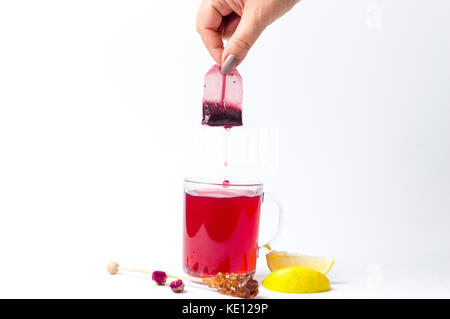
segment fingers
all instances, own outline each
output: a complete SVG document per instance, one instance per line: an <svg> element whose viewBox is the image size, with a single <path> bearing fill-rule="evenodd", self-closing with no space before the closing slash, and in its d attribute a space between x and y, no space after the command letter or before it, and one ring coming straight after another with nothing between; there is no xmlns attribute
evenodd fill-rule
<svg viewBox="0 0 450 319"><path fill-rule="evenodd" d="M241 17L239 15L235 14L231 14L230 16L225 17L222 25L224 26L222 37L226 40L229 40L234 33L237 28L237 27L240 22Z"/></svg>
<svg viewBox="0 0 450 319"><path fill-rule="evenodd" d="M223 50L221 58L223 65L222 72L227 73L240 64L243 60L252 46L258 38L266 26L261 19L256 19L253 13L244 10L243 14L236 29Z"/></svg>
<svg viewBox="0 0 450 319"><path fill-rule="evenodd" d="M223 17L231 13L232 11L228 6L216 6L210 1L203 1L199 9L197 16L197 21L196 26L205 46L216 63L221 64L221 61L223 53L223 45L222 34L223 30L222 21Z"/></svg>
<svg viewBox="0 0 450 319"><path fill-rule="evenodd" d="M239 7L231 8L226 1L208 1L206 0L202 2L197 15L197 29L206 47L210 54L217 63L223 65L222 71L226 73L230 71L238 65L245 57L251 47L264 29L263 24L260 18L256 18L255 11L251 9L243 10ZM223 38L230 38L224 50Z"/></svg>
<svg viewBox="0 0 450 319"><path fill-rule="evenodd" d="M239 65L246 56L248 52L265 28L271 23L280 17L301 0L264 1L260 0L247 1L203 0L197 15L197 30L200 34L205 45L211 55L217 64L222 64L222 72L227 73ZM223 38L224 38L229 40L224 49Z"/></svg>

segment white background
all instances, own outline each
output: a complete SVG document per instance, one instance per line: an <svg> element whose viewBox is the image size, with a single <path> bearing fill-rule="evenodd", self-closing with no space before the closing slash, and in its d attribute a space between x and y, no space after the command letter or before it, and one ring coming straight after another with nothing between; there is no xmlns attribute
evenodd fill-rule
<svg viewBox="0 0 450 319"><path fill-rule="evenodd" d="M223 172L225 131L200 126L203 76L213 63L194 29L198 1L67 1L0 1L0 297L129 297L146 298L175 296L166 288L155 287L149 278L132 275L109 276L104 267L109 260L116 260L124 266L181 272L182 186L183 177ZM276 194L285 205L287 224L275 249L336 258L336 263L329 275L334 290L320 295L282 295L262 290L262 297L389 297L450 297L450 83L450 3L444 0L423 1L413 0L306 0L266 30L239 69L244 79L244 127L231 130L229 142L230 169L264 180L266 190ZM204 289L190 287L178 298L221 297ZM270 206L263 214L261 237L273 232ZM269 272L262 257L259 261L257 276L260 280Z"/></svg>

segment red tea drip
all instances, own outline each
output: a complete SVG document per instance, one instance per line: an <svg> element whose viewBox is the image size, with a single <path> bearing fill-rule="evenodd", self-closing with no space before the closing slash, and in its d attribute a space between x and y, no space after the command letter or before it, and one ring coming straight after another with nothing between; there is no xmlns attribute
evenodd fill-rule
<svg viewBox="0 0 450 319"><path fill-rule="evenodd" d="M228 167L229 164L228 161L229 148L230 134L231 126L225 126L226 133L225 146L225 156L224 167Z"/></svg>

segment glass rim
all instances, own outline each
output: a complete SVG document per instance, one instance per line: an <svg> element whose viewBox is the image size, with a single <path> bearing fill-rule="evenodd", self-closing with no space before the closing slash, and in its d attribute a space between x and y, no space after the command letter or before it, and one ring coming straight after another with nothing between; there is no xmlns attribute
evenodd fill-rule
<svg viewBox="0 0 450 319"><path fill-rule="evenodd" d="M192 183L202 185L204 185L223 186L223 183L215 182L209 180L209 179L198 177L187 177L189 178L184 178L184 182L187 183ZM262 187L263 183L259 181L251 181L247 182L241 182L231 183L227 184L228 187L232 186L237 187Z"/></svg>

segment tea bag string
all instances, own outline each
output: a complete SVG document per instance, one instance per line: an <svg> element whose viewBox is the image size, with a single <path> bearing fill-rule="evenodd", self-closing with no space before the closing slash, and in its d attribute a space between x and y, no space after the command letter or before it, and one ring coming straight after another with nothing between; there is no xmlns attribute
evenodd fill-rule
<svg viewBox="0 0 450 319"><path fill-rule="evenodd" d="M222 73L222 84L221 101L224 108L225 108L225 100L226 84L226 74Z"/></svg>

